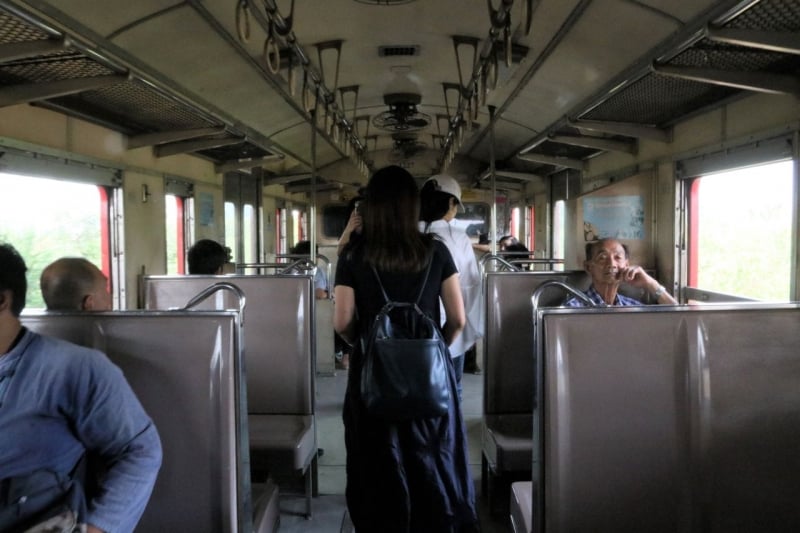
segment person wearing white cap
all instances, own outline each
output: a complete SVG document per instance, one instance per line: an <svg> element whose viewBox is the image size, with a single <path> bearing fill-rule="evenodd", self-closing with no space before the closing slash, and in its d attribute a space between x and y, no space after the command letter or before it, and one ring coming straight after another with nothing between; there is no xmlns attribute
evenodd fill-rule
<svg viewBox="0 0 800 533"><path fill-rule="evenodd" d="M427 233L432 233L445 243L452 256L459 273L459 282L465 307L466 323L464 330L450 346L450 350L457 377L459 398L461 398L461 381L464 365L464 355L483 334L482 309L480 295L480 276L477 262L470 239L464 230L453 224L458 212L465 212L461 197L461 187L453 177L445 174L439 174L430 177L423 185L421 191L420 229Z"/></svg>

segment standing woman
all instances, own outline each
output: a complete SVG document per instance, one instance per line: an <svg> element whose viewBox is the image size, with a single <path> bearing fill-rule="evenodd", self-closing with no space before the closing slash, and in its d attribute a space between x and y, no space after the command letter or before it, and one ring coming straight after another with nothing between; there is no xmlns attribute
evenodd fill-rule
<svg viewBox="0 0 800 533"><path fill-rule="evenodd" d="M364 358L361 343L356 342L382 308L384 301L372 267L376 269L390 299L396 301L414 301L430 259L430 274L418 306L440 324L439 297L443 302L445 317L442 332L447 343L451 344L464 327L465 318L457 272L446 245L418 231L419 193L413 177L401 167L389 166L377 171L368 183L363 214L362 238L348 244L338 262L336 274L334 328L346 341L357 344L351 359L343 415L347 456L347 505L356 530L360 533L383 532L458 532L479 530L473 484L469 469L465 427L456 394L456 382L452 364L448 365L451 399L447 413L441 417L392 422L369 415L364 408L359 386Z"/></svg>

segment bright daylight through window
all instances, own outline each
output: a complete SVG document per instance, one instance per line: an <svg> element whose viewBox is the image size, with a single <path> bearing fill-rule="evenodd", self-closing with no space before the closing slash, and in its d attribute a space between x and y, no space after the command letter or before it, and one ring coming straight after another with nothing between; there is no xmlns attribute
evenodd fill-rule
<svg viewBox="0 0 800 533"><path fill-rule="evenodd" d="M101 198L98 186L94 185L0 173L0 195L3 199L3 207L0 211L0 242L10 242L19 252L26 262L28 269L27 279L29 287L26 308L45 308L39 288L39 278L43 269L52 261L64 256L84 257L96 265L101 266L102 256L100 220L101 216Z"/></svg>
<svg viewBox="0 0 800 533"><path fill-rule="evenodd" d="M695 195L697 222L696 233L698 241L695 249L697 257L689 259L696 267L696 286L701 289L761 300L785 301L790 299L790 291L792 236L792 161L785 161L703 176L697 180Z"/></svg>

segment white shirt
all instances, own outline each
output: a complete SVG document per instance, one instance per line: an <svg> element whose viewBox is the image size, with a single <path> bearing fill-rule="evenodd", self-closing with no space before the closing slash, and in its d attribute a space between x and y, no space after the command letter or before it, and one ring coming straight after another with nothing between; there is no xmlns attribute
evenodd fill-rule
<svg viewBox="0 0 800 533"><path fill-rule="evenodd" d="M466 322L463 332L453 342L450 346L451 355L455 357L462 355L483 335L483 303L481 297L481 280L477 262L471 242L465 231L444 220L440 219L431 223L427 229L425 223L421 221L420 226L421 231L434 234L446 245L453 259L459 274L459 280L465 308ZM445 314L442 310L441 317L445 321Z"/></svg>

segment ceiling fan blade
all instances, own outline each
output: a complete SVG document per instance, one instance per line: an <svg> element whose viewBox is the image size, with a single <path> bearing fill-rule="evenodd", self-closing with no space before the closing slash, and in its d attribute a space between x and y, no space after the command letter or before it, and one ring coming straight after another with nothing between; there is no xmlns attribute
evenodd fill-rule
<svg viewBox="0 0 800 533"><path fill-rule="evenodd" d="M411 119L406 122L406 124L410 127L419 128L424 127L428 125L428 121L425 121L427 120L420 118L416 118L418 119Z"/></svg>

